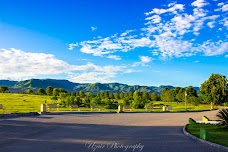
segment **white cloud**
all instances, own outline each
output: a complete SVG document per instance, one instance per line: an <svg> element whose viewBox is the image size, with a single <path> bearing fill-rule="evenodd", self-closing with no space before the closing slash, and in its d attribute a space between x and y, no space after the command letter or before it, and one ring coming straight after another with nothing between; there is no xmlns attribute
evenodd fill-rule
<svg viewBox="0 0 228 152"><path fill-rule="evenodd" d="M224 12L228 11L228 4L222 6L222 11Z"/></svg>
<svg viewBox="0 0 228 152"><path fill-rule="evenodd" d="M168 5L169 8L167 9L162 8L162 9L155 8L151 11L150 12L146 12L145 15L147 16L151 14L156 14L161 15L159 14L170 13L168 12L176 14L178 10L179 11L183 11L184 9L184 5L182 4L175 4L173 5Z"/></svg>
<svg viewBox="0 0 228 152"><path fill-rule="evenodd" d="M91 30L93 31L97 30L97 27L93 27L92 25Z"/></svg>
<svg viewBox="0 0 228 152"><path fill-rule="evenodd" d="M211 28L215 27L214 26L214 22L208 22L207 25Z"/></svg>
<svg viewBox="0 0 228 152"><path fill-rule="evenodd" d="M57 59L53 54L35 53L27 52L13 48L9 49L0 49L0 58L1 62L0 63L0 79L9 79L18 80L32 78L42 75L50 75L54 76L56 75L63 74L70 75L70 79L76 82L80 82L75 78L82 77L87 73L97 74L93 76L99 76L99 79L109 80L111 81L117 74L121 73L121 74L128 70L134 71L131 69L129 69L125 66L112 66L114 65L99 66L92 63L88 63L84 65L77 65L69 64L63 60ZM83 79L84 82L88 78L88 82L92 81L92 79L87 77L86 78ZM74 79L74 75L78 75L75 77ZM95 78L94 81L95 83Z"/></svg>
<svg viewBox="0 0 228 152"><path fill-rule="evenodd" d="M221 41L215 42L211 42L213 41L209 40L203 43L203 44L199 46L199 49L201 49L202 53L203 51L206 56L211 56L220 55L225 53L228 52L228 42L224 42L220 40Z"/></svg>
<svg viewBox="0 0 228 152"><path fill-rule="evenodd" d="M72 50L79 45L77 44L79 43L72 43L68 45L70 46L69 47L68 50Z"/></svg>
<svg viewBox="0 0 228 152"><path fill-rule="evenodd" d="M98 82L102 83L115 82L115 80L110 79L114 77L115 77L115 76L111 74L107 74L98 72L87 72L89 73L84 73L76 75L73 75L69 77L69 80L73 82L84 83L94 83Z"/></svg>
<svg viewBox="0 0 228 152"><path fill-rule="evenodd" d="M151 21L146 24L156 23L159 23L161 21L161 17L158 15L154 15L150 17L148 17L144 20L149 20Z"/></svg>
<svg viewBox="0 0 228 152"><path fill-rule="evenodd" d="M228 24L228 20L227 13L221 11L226 11L226 4L222 3L212 2L221 7L219 13L211 11L206 7L209 3L205 0L196 0L189 4L183 4L171 3L167 5L164 5L160 8L153 8L151 11L145 12L145 22L139 30L127 30L121 34L117 34L104 38L98 38L94 40L83 41L79 43L80 51L83 53L91 54L95 56L100 56L115 59L116 57L115 52L126 52L135 50L137 48L146 48L154 55L161 59L165 59L175 57L187 57L197 55L215 55L224 53L223 49L217 48L217 43L222 37L221 47L227 42L228 34L227 35ZM209 30L213 33L216 30L217 36L213 35L213 41L208 41L205 36L204 32ZM134 65L140 65L142 62L135 62ZM214 46L207 50L209 45ZM225 30L224 27L227 27ZM224 30L217 30L222 29Z"/></svg>
<svg viewBox="0 0 228 152"><path fill-rule="evenodd" d="M116 55L109 55L106 57L112 59L117 60L121 60L121 57L120 57Z"/></svg>
<svg viewBox="0 0 228 152"><path fill-rule="evenodd" d="M148 56L140 56L140 58L141 62L146 63L148 63L152 61L152 58Z"/></svg>
<svg viewBox="0 0 228 152"><path fill-rule="evenodd" d="M198 7L198 8L202 7L206 5L208 5L208 3L204 0L194 0L196 1L192 2L192 6Z"/></svg>
<svg viewBox="0 0 228 152"><path fill-rule="evenodd" d="M225 3L221 2L216 5L218 6L223 6L224 4Z"/></svg>
<svg viewBox="0 0 228 152"><path fill-rule="evenodd" d="M127 30L119 36L123 37L130 33L134 31L135 30Z"/></svg>
<svg viewBox="0 0 228 152"><path fill-rule="evenodd" d="M134 67L139 65L144 66L148 66L145 64L152 62L154 59L148 56L139 56L140 60L140 62L137 62L133 63L132 67L133 66Z"/></svg>
<svg viewBox="0 0 228 152"><path fill-rule="evenodd" d="M0 67L1 79L5 77L6 78L14 77L16 78L29 77L38 75L49 74L55 74L64 73L70 70L77 68L72 65L70 65L63 61L55 58L54 55L50 54L38 53L34 53L26 52L12 48L13 49L1 49L0 52L0 58L1 62L0 63Z"/></svg>

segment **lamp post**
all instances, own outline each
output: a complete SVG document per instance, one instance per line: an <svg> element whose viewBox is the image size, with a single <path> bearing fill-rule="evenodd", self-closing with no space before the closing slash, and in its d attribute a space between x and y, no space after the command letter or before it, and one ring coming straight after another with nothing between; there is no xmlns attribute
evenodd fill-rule
<svg viewBox="0 0 228 152"><path fill-rule="evenodd" d="M187 98L187 92L185 90L185 109L187 112L187 101L186 96Z"/></svg>

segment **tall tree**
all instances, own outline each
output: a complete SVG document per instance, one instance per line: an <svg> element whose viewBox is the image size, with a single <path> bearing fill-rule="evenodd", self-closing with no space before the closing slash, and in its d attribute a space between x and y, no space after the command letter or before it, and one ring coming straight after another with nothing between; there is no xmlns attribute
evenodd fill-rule
<svg viewBox="0 0 228 152"><path fill-rule="evenodd" d="M122 91L119 95L120 99L124 99L124 93Z"/></svg>
<svg viewBox="0 0 228 152"><path fill-rule="evenodd" d="M165 88L162 92L161 97L162 101L167 102L174 102L175 100L174 96L175 98L174 90L171 90L167 88Z"/></svg>
<svg viewBox="0 0 228 152"><path fill-rule="evenodd" d="M37 92L38 95L46 95L46 93L44 89L43 88L39 88Z"/></svg>
<svg viewBox="0 0 228 152"><path fill-rule="evenodd" d="M213 106L224 102L227 100L228 90L228 82L225 76L223 76L219 74L212 74L209 78L209 79L205 81L205 82L201 84L200 90L200 94L204 96L206 101L211 103L211 109L213 109Z"/></svg>
<svg viewBox="0 0 228 152"><path fill-rule="evenodd" d="M48 96L52 96L53 94L53 89L55 89L51 86L48 86L46 89L46 93Z"/></svg>
<svg viewBox="0 0 228 152"><path fill-rule="evenodd" d="M60 91L59 88L54 88L53 91L53 96L59 96Z"/></svg>
<svg viewBox="0 0 228 152"><path fill-rule="evenodd" d="M104 96L105 96L106 99L109 99L109 93L110 92L106 91Z"/></svg>
<svg viewBox="0 0 228 152"><path fill-rule="evenodd" d="M129 99L133 99L133 92L131 90L129 93Z"/></svg>
<svg viewBox="0 0 228 152"><path fill-rule="evenodd" d="M159 99L159 97L157 93L155 92L154 91L151 95L151 100L154 101L158 101Z"/></svg>
<svg viewBox="0 0 228 152"><path fill-rule="evenodd" d="M29 94L33 94L34 93L32 89L27 89L26 93Z"/></svg>
<svg viewBox="0 0 228 152"><path fill-rule="evenodd" d="M145 101L149 100L149 96L148 92L143 92L142 95L142 99Z"/></svg>
<svg viewBox="0 0 228 152"><path fill-rule="evenodd" d="M185 89L183 88L182 87L176 95L176 97L175 97L177 102L184 102L185 100Z"/></svg>
<svg viewBox="0 0 228 152"><path fill-rule="evenodd" d="M110 99L114 99L115 98L113 93L110 93L109 96Z"/></svg>
<svg viewBox="0 0 228 152"><path fill-rule="evenodd" d="M197 97L197 91L191 86L190 86L186 88L186 92L188 97L191 96Z"/></svg>
<svg viewBox="0 0 228 152"><path fill-rule="evenodd" d="M168 102L168 97L167 96L169 89L168 88L164 88L161 94L161 100L165 102Z"/></svg>
<svg viewBox="0 0 228 152"><path fill-rule="evenodd" d="M119 93L117 91L114 95L115 99L118 100L119 98Z"/></svg>
<svg viewBox="0 0 228 152"><path fill-rule="evenodd" d="M79 95L82 99L83 97L84 99L85 95L84 91L79 91Z"/></svg>
<svg viewBox="0 0 228 152"><path fill-rule="evenodd" d="M0 86L0 92L3 93L4 93L8 90L9 90L7 86Z"/></svg>

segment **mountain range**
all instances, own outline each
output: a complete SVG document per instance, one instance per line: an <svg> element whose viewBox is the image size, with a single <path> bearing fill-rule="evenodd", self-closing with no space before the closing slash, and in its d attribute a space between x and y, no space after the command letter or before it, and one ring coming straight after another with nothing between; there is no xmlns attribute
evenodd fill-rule
<svg viewBox="0 0 228 152"><path fill-rule="evenodd" d="M94 94L105 91L109 91L111 93L119 92L123 92L136 91L145 92L145 91L149 93L155 92L159 94L161 93L164 88L174 89L175 87L174 86L166 85L162 85L158 87L156 86L150 86L130 85L118 83L77 83L71 82L67 80L47 79L29 79L31 80L16 81L4 80L0 80L0 86L6 86L8 87L10 92L24 92L28 89L32 89L32 90L36 91L40 88L46 89L49 85L55 88L62 88L67 91L70 92L77 92L81 91L94 93ZM194 87L194 89L198 91L200 87Z"/></svg>

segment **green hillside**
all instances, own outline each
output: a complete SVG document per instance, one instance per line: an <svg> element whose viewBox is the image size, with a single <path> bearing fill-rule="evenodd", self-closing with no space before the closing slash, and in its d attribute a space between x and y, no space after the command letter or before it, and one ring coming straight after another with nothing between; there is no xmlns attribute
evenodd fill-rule
<svg viewBox="0 0 228 152"><path fill-rule="evenodd" d="M164 88L174 89L176 87L171 86L167 86L163 85L158 87L154 86L150 86L130 85L118 83L103 83L105 84L99 83L86 83L82 84L78 83L74 83L67 80L46 79L29 79L31 80L18 81L0 80L0 86L4 86L3 85L8 87L10 92L24 92L28 89L32 89L32 90L36 91L40 88L46 89L49 85L55 88L62 88L67 91L70 92L78 92L82 90L82 91L86 92L97 93L101 92L108 91L111 93L118 92L124 92L136 91L152 93L153 92L160 94ZM200 89L197 87L194 88L198 91Z"/></svg>

